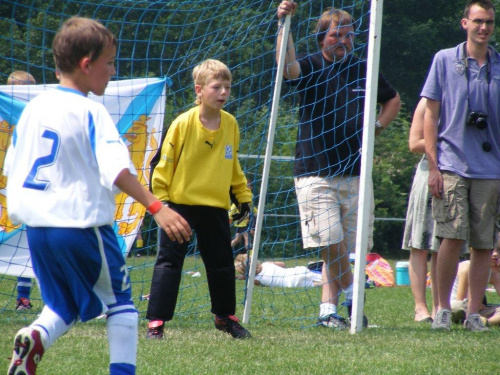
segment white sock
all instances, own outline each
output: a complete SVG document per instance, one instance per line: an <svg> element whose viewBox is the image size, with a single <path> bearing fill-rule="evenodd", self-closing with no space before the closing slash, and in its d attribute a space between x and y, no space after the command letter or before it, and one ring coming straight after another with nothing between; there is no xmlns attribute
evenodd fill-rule
<svg viewBox="0 0 500 375"><path fill-rule="evenodd" d="M138 335L138 312L125 312L109 316L107 319L107 333L110 352L110 363L124 363L136 366Z"/></svg>
<svg viewBox="0 0 500 375"><path fill-rule="evenodd" d="M39 331L44 348L46 350L51 347L56 340L63 335L73 326L75 322L68 324L57 314L47 306L44 307L40 315L30 326L30 327Z"/></svg>
<svg viewBox="0 0 500 375"><path fill-rule="evenodd" d="M336 314L337 312L337 307L335 304L327 303L321 303L320 306L320 312L319 317L322 317L327 316L331 314Z"/></svg>
<svg viewBox="0 0 500 375"><path fill-rule="evenodd" d="M341 290L343 291L345 298L345 300L352 300L353 296L353 285L351 284L350 286L344 289Z"/></svg>

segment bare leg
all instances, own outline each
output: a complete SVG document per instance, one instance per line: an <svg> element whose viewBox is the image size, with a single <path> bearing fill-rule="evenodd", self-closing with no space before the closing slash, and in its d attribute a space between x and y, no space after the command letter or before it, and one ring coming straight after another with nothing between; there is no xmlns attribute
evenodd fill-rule
<svg viewBox="0 0 500 375"><path fill-rule="evenodd" d="M482 302L489 277L491 258L491 250L479 249L472 249L469 271L469 288L468 315L478 313L481 308Z"/></svg>
<svg viewBox="0 0 500 375"><path fill-rule="evenodd" d="M337 279L331 277L328 273L327 267L325 263L322 269L322 280L323 278L321 303L327 303L332 304L336 306L338 305L338 299L340 291L340 287L338 283Z"/></svg>
<svg viewBox="0 0 500 375"><path fill-rule="evenodd" d="M488 321L489 325L495 326L499 326L500 324L500 311L497 307L497 309L494 314L490 317L489 316Z"/></svg>
<svg viewBox="0 0 500 375"><path fill-rule="evenodd" d="M242 235L239 233L237 233L234 238L231 242L231 247L233 247L237 245L241 240L242 239Z"/></svg>
<svg viewBox="0 0 500 375"><path fill-rule="evenodd" d="M410 253L409 266L409 270L410 282L415 304L415 312L414 321L420 321L426 318L430 317L426 302L426 289L427 267L427 259L428 251L419 249L412 248Z"/></svg>
<svg viewBox="0 0 500 375"><path fill-rule="evenodd" d="M243 237L246 250L247 249L249 249L249 240L248 231L246 231L243 233Z"/></svg>
<svg viewBox="0 0 500 375"><path fill-rule="evenodd" d="M442 239L438 254L436 271L437 273L437 288L439 305L439 309L447 309L451 310L450 301L451 291L456 276L458 261L459 263L460 250L464 242L463 240L451 239Z"/></svg>
<svg viewBox="0 0 500 375"><path fill-rule="evenodd" d="M461 301L468 299L469 291L469 277L470 261L465 261L463 262L459 262L456 279L458 279L456 295L456 300Z"/></svg>
<svg viewBox="0 0 500 375"><path fill-rule="evenodd" d="M430 275L431 279L432 301L432 310L431 317L434 319L436 312L437 314L439 301L438 295L437 280L437 263L438 253L436 252L431 252L431 256Z"/></svg>
<svg viewBox="0 0 500 375"><path fill-rule="evenodd" d="M339 243L341 244L333 244L322 250L321 255L324 263L328 268L330 278L336 279L342 289L349 287L353 281L353 277L349 260L349 257L347 253L347 248L344 242Z"/></svg>

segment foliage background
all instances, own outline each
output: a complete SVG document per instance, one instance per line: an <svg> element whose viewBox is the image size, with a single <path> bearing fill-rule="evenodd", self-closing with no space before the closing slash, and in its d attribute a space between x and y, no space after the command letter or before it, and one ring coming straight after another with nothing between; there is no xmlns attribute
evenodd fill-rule
<svg viewBox="0 0 500 375"><path fill-rule="evenodd" d="M258 0L243 8L239 2L200 1L139 1L97 0L77 1L29 0L19 1L3 0L0 4L0 82L4 82L11 71L19 69L28 70L41 83L55 83L54 68L50 48L53 37L60 24L68 15L77 14L99 19L117 35L119 42L117 61L117 78L153 76L169 76L172 81L167 100L166 128L175 117L194 102L190 72L194 64L213 55L226 62L234 74L232 97L227 109L238 118L242 134L241 155L264 155L270 98L274 81L274 39L276 31L275 11L279 2ZM465 1L452 0L441 2L426 0L391 0L384 2L381 55L381 71L398 90L402 98L403 107L399 117L383 135L376 140L373 176L376 202L375 251L394 258L407 256L400 249L408 195L416 165L421 156L409 154L407 145L408 131L412 114L434 53L440 49L455 45L465 38L459 22ZM267 203L266 232L262 235L264 254L267 244L298 237L297 213L291 177L291 162L284 160L273 164ZM368 22L369 1L324 1L300 2L299 13L294 16L292 30L299 49L315 47L305 37L311 33L315 18L326 6L347 7L359 20L357 53L363 54ZM291 125L296 117L296 108L292 101L282 101L274 154L285 158L292 156L296 129ZM242 164L247 174L255 179L256 193L263 159L244 158ZM296 252L291 242L283 248L284 255ZM497 29L492 44L497 45Z"/></svg>
<svg viewBox="0 0 500 375"><path fill-rule="evenodd" d="M413 322L413 299L409 287L367 289L366 311L371 327L357 335L318 329L297 329L298 325L308 327L315 322L319 290L277 296L264 288L260 289L253 308L256 312L248 326L255 339L237 342L213 329L205 280L185 277L176 318L169 327L166 340L159 342L144 339L146 322L141 320L138 364L139 374L316 374L333 373L380 374L454 374L459 373L492 374L498 371L497 348L499 329L494 329L485 334L474 335L455 325L450 333L434 332L424 325ZM30 71L40 83L56 83L50 47L55 31L68 14L77 14L100 19L117 34L120 41L117 69L119 78L167 75L173 81L168 94L166 125L194 101L190 73L193 63L214 55L226 61L234 73L233 98L227 109L237 115L243 135L242 154L259 154L264 152L269 98L273 82L275 21L273 17L278 1L256 0L242 11L241 2L200 0L129 1L125 0L0 0L0 83L4 82L11 71L21 69ZM408 195L418 157L408 152L407 141L411 116L433 55L437 50L455 45L465 38L459 24L465 0L432 1L428 0L385 0L382 33L381 71L398 90L403 100L403 107L399 117L376 141L373 176L376 205L375 251L393 259L408 257L400 248ZM263 246L265 252L272 242L283 244L283 257L295 250L299 233L281 229L289 224L296 225L296 206L290 176L292 167L285 157L293 155L294 128L289 125L296 116L296 109L291 102L282 102L274 153L284 159L272 165L273 179L266 199L270 215L267 219ZM108 361L104 320L96 320L87 324L78 324L47 353L40 365L40 372L54 374L88 374L105 373ZM14 335L21 325L33 320L43 305L35 287L33 312L20 312L3 308L0 323L0 368L7 368ZM134 300L139 310L144 311L154 256L143 256L127 259L132 269ZM301 1L301 13L295 16L293 35L306 35L312 31L310 23L326 5L341 6L349 2L341 1ZM2 275L0 279L0 306L14 306L16 278ZM253 158L245 158L241 161L247 173L258 177L262 165ZM149 217L144 226L145 243L155 243L156 232ZM362 15L360 30L366 31L366 11L370 1L361 0L355 12ZM201 270L200 260L189 256L187 270ZM244 288L238 287L238 301L243 300ZM209 18L209 12L220 14L216 19ZM190 40L191 44L182 44L179 40ZM498 303L498 295L490 300Z"/></svg>

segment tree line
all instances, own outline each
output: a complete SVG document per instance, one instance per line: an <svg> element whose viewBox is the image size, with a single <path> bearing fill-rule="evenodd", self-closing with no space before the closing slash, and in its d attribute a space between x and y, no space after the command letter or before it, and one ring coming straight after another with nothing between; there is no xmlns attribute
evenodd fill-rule
<svg viewBox="0 0 500 375"><path fill-rule="evenodd" d="M40 0L29 2L5 0L0 3L0 80L4 82L12 70L29 70L40 83L56 83L50 46L54 35L62 21L75 14L98 19L114 32L119 41L116 63L118 78L168 76L172 83L168 90L165 128L180 113L193 104L194 98L190 73L195 64L209 57L218 58L230 66L234 76L232 99L226 109L237 117L242 134L241 154L243 167L256 183L254 192L258 193L258 186L263 160L252 156L264 154L272 89L275 82L275 37L277 22L274 16L278 2L259 0L247 4L231 0L124 1L112 0L64 1ZM394 257L405 256L400 250L407 201L416 165L421 156L409 153L407 141L412 114L434 53L457 44L466 38L459 24L466 1L392 0L384 2L380 69L401 95L403 107L398 119L376 140L373 179L376 207L375 246L374 251ZM282 102L273 155L283 158L272 164L269 193L266 198L267 230L263 239L265 244L286 243L288 237L299 237L297 222L290 159L294 152L295 128L297 111L292 102ZM337 2L312 1L302 3L293 19L292 31L300 48L315 48L306 37L311 35L315 19L326 6L337 5ZM369 21L369 1L362 0L351 4L348 9L359 21L357 40L362 54ZM294 253L296 245L292 241L284 246L284 253ZM499 38L493 38L494 47Z"/></svg>

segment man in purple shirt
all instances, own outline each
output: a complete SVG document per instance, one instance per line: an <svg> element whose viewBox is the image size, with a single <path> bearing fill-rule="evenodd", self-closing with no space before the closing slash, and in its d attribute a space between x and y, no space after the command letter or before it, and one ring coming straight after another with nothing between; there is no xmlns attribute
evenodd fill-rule
<svg viewBox="0 0 500 375"><path fill-rule="evenodd" d="M429 166L429 190L433 196L433 215L436 222L435 236L440 240L437 263L437 284L439 307L432 328L450 330L451 326L450 296L462 245L467 239L472 249L469 275L470 287L467 318L463 326L470 331L488 331L480 319L479 312L489 274L490 255L495 243L495 221L497 216L500 191L500 128L499 100L500 86L500 56L488 43L494 31L495 9L491 0L470 0L466 5L461 25L467 34L466 42L452 48L439 51L435 56L421 95L427 99L424 121L425 148Z"/></svg>

